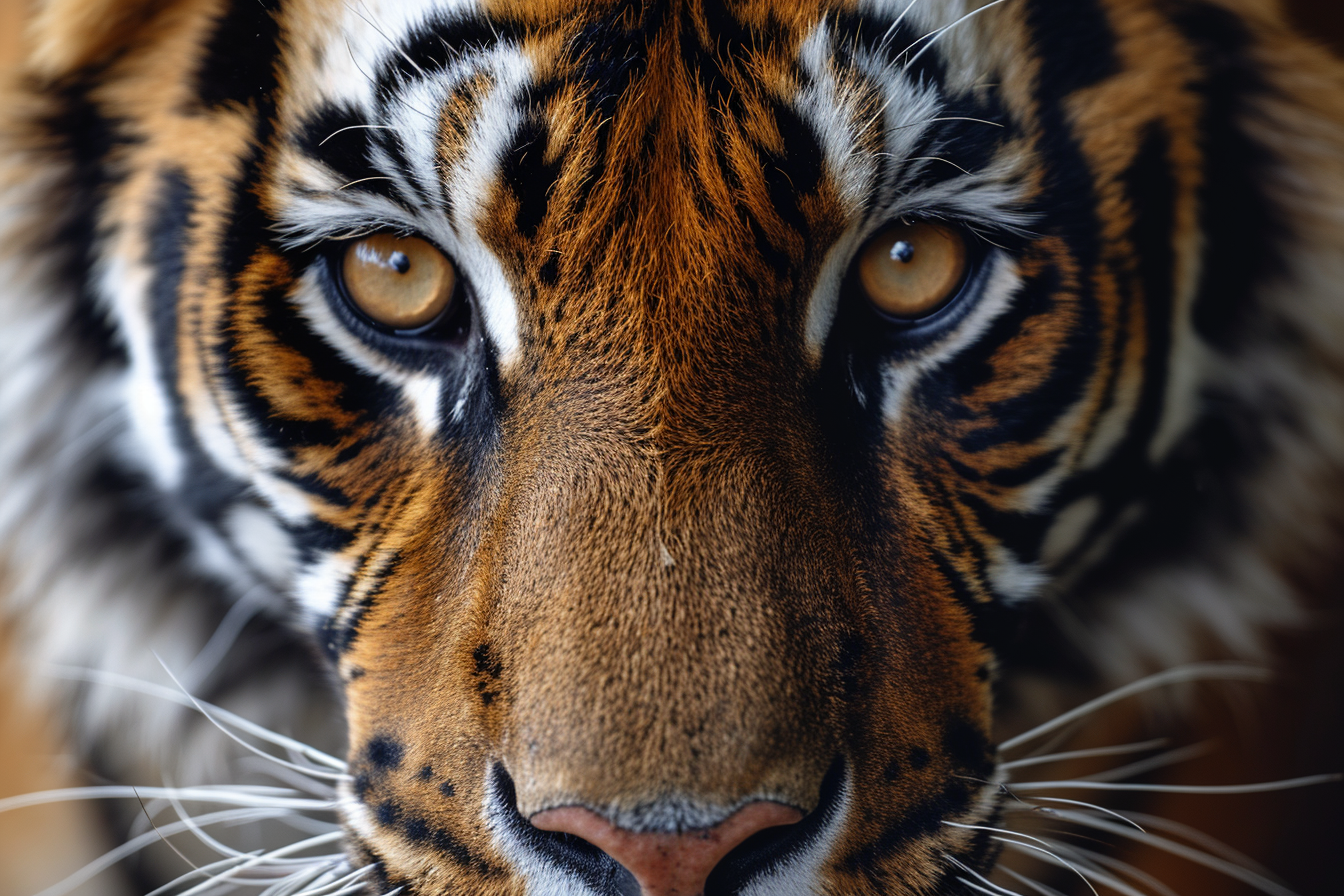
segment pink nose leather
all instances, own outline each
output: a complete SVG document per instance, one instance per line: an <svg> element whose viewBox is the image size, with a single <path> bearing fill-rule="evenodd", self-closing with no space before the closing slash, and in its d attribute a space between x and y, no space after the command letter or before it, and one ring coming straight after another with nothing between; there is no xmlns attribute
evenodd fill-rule
<svg viewBox="0 0 1344 896"><path fill-rule="evenodd" d="M596 846L627 869L638 880L642 896L701 896L710 873L725 855L752 835L766 828L795 823L803 817L801 812L778 803L762 801L748 804L715 827L679 833L635 833L618 828L590 810L578 806L545 810L532 817L531 824L542 830L573 834Z"/></svg>

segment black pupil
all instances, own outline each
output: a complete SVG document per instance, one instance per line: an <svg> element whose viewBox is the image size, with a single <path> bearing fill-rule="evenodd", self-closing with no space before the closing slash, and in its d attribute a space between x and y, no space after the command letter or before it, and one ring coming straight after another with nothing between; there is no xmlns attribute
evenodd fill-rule
<svg viewBox="0 0 1344 896"><path fill-rule="evenodd" d="M911 261L915 252L913 245L907 241L899 240L892 246L890 255L893 260L897 260L903 263L907 263Z"/></svg>
<svg viewBox="0 0 1344 896"><path fill-rule="evenodd" d="M411 265L409 257L405 253L399 252L393 252L389 258L389 262L392 268L399 274L404 274L408 272Z"/></svg>

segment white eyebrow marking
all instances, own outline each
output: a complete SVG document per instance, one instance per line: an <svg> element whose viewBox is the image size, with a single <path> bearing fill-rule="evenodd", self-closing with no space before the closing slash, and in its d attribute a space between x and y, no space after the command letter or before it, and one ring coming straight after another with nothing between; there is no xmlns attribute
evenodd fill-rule
<svg viewBox="0 0 1344 896"><path fill-rule="evenodd" d="M464 265L470 272L485 328L496 348L501 369L510 366L517 358L520 344L518 303L498 257L484 244L475 224L487 215L486 203L494 193L501 161L520 123L521 113L517 99L533 75L533 67L527 56L514 46L501 45L488 54L485 66L491 70L495 80L493 88L483 100L467 140L463 161L444 175L445 187L454 200L452 219Z"/></svg>

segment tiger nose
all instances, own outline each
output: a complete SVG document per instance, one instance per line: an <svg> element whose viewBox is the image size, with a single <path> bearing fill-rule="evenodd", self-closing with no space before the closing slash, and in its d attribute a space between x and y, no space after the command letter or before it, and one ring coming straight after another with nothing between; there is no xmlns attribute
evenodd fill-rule
<svg viewBox="0 0 1344 896"><path fill-rule="evenodd" d="M532 817L531 823L541 830L571 834L579 837L606 853L630 872L639 883L641 896L702 896L710 873L727 854L754 834L768 828L796 823L804 816L796 809L774 802L761 801L748 804L714 827L677 833L636 833L618 828L591 810L574 806L545 810Z"/></svg>

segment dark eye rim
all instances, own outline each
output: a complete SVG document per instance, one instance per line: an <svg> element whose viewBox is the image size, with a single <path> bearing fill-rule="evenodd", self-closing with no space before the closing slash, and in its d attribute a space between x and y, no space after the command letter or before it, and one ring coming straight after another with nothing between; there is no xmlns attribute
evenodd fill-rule
<svg viewBox="0 0 1344 896"><path fill-rule="evenodd" d="M440 349L446 346L464 343L470 328L472 314L469 283L452 255L422 233L391 230L380 230L347 239L329 241L321 250L329 292L335 299L332 303L345 324L363 337L395 352L410 349ZM432 321L418 327L403 329L388 326L367 315L353 299L346 284L343 271L343 257L349 247L362 240L380 234L421 239L441 253L453 266L456 277L453 294L444 308Z"/></svg>
<svg viewBox="0 0 1344 896"><path fill-rule="evenodd" d="M985 261L991 244L966 224L953 220L929 216L905 216L886 222L864 241L852 256L843 283L843 293L862 308L868 317L892 339L907 343L934 337L961 319L974 303L968 299L980 286ZM957 232L964 240L967 254L965 270L958 284L938 307L926 314L912 318L900 317L881 310L868 297L860 282L858 263L871 243L889 228L901 224L927 223Z"/></svg>

